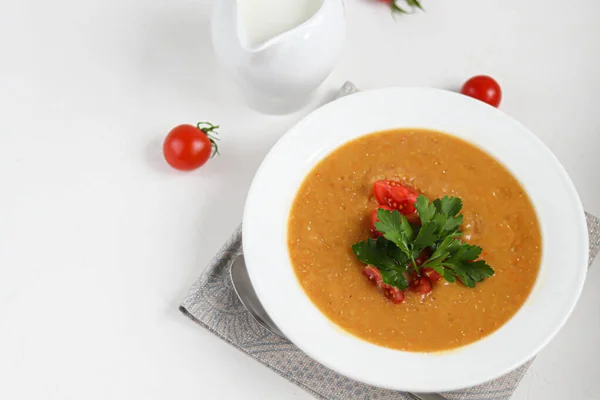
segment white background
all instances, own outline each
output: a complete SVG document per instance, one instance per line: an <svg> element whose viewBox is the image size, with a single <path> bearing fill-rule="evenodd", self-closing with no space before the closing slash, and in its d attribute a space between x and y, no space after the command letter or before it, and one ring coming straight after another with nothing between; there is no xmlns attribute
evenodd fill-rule
<svg viewBox="0 0 600 400"><path fill-rule="evenodd" d="M282 133L350 78L363 89L397 85L422 85L454 89L473 74L486 73L498 78L505 92L501 108L530 128L555 152L570 174L588 211L600 216L600 47L600 1L531 0L509 4L502 0L423 1L428 12L392 19L386 7L373 0L347 0L348 37L339 65L321 89L314 103L296 114L280 117L265 116L248 109L213 58L208 32L211 1L195 0L4 0L0 12L0 399L311 399L308 394L199 327L179 313L176 306L206 264L241 219L245 193L262 158ZM600 289L600 266L598 262L591 269L580 303L562 332L537 358L512 399L600 399ZM196 172L180 173L169 168L162 159L161 144L170 127L203 119L222 124L221 155Z"/></svg>

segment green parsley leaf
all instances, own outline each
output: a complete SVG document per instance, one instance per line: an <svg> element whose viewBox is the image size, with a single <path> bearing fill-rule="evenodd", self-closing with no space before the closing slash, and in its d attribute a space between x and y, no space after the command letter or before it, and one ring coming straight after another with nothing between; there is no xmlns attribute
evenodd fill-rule
<svg viewBox="0 0 600 400"><path fill-rule="evenodd" d="M452 276L448 279L447 275L442 263L450 254L450 247L456 239L452 236L448 236L441 241L437 246L426 262L421 266L434 269L438 273L447 280L453 282L456 280L450 280Z"/></svg>
<svg viewBox="0 0 600 400"><path fill-rule="evenodd" d="M383 234L383 237L394 243L406 256L411 257L412 255L412 248L411 244L414 236L414 232L406 217L396 210L391 211L383 209L378 209L377 216L379 221L374 224L377 231Z"/></svg>
<svg viewBox="0 0 600 400"><path fill-rule="evenodd" d="M359 260L365 264L372 265L378 268L388 269L393 268L398 263L394 258L389 256L387 250L387 243L380 240L375 240L368 237L367 241L358 242L352 246L353 251Z"/></svg>
<svg viewBox="0 0 600 400"><path fill-rule="evenodd" d="M494 270L483 260L478 260L471 262L445 263L446 269L451 269L456 277L466 286L471 288L475 287L475 283L481 282L486 278L490 277L494 274Z"/></svg>
<svg viewBox="0 0 600 400"><path fill-rule="evenodd" d="M442 199L437 199L431 202L424 196L420 195L417 199L415 206L419 215L421 222L423 226L430 222L436 224L436 231L441 240L448 235L453 235L458 233L458 229L462 223L463 219L463 215L457 215L460 211L462 207L462 203L461 199L447 196Z"/></svg>
<svg viewBox="0 0 600 400"><path fill-rule="evenodd" d="M407 14L410 12L408 12L397 4L397 0L392 0L390 3L391 7L393 11L402 14ZM423 7L422 6L419 2L419 0L405 0L406 4L411 7L411 11L417 8L424 11Z"/></svg>
<svg viewBox="0 0 600 400"><path fill-rule="evenodd" d="M449 282L454 282L458 279L469 288L494 274L494 270L483 260L477 260L482 252L481 248L461 241L456 238L461 235L460 227L464 219L460 213L462 206L462 199L448 196L431 202L421 194L414 203L421 222L421 226L411 226L406 217L396 210L379 209L377 213L378 220L375 224L375 229L383 235L376 240L371 239L354 245L353 250L359 260L366 264L372 265L378 268L382 275L384 282L403 290L408 287L405 274L409 270L415 270L418 274L421 267L432 268ZM416 259L425 249L429 249L430 255L420 267L416 265Z"/></svg>
<svg viewBox="0 0 600 400"><path fill-rule="evenodd" d="M429 202L429 200L425 195L421 195L416 199L415 207L419 215L422 225L424 225L433 219L436 213L436 208L434 204Z"/></svg>
<svg viewBox="0 0 600 400"><path fill-rule="evenodd" d="M433 222L427 222L420 228L417 235L415 239L414 239L412 252L414 257L418 257L419 253L426 248L431 247L435 244L439 237L436 233L437 225Z"/></svg>
<svg viewBox="0 0 600 400"><path fill-rule="evenodd" d="M459 198L445 196L445 198L433 200L437 210L443 213L448 216L454 216L460 212L462 208L462 200Z"/></svg>
<svg viewBox="0 0 600 400"><path fill-rule="evenodd" d="M440 236L446 236L458 233L458 230L463 221L463 215L458 214L462 208L462 200L459 198L445 196L444 198L434 200L433 203L436 209L436 214L433 218L440 227L440 231L439 232Z"/></svg>
<svg viewBox="0 0 600 400"><path fill-rule="evenodd" d="M406 290L409 285L404 275L405 271L402 271L398 269L394 269L390 270L379 270L382 275L383 282L387 284L395 287L401 290Z"/></svg>
<svg viewBox="0 0 600 400"><path fill-rule="evenodd" d="M407 269L408 258L394 243L382 237L375 240L370 238L365 241L357 243L352 246L353 251L359 260L364 263L376 267L380 272L385 283L403 290L409 287L404 275Z"/></svg>
<svg viewBox="0 0 600 400"><path fill-rule="evenodd" d="M472 245L456 240L449 248L450 252L450 256L443 262L443 266L449 270L468 287L474 287L477 282L480 282L494 274L494 270L483 260L474 261L478 258L482 251L481 247Z"/></svg>

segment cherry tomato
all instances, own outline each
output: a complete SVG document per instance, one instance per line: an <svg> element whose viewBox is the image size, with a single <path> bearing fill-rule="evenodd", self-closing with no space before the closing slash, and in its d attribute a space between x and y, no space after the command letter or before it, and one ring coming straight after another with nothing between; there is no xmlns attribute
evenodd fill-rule
<svg viewBox="0 0 600 400"><path fill-rule="evenodd" d="M442 276L436 271L431 268L424 267L426 268L422 268L423 273L431 280L429 281L435 282L439 280Z"/></svg>
<svg viewBox="0 0 600 400"><path fill-rule="evenodd" d="M469 96L484 102L494 107L498 107L501 101L501 89L498 83L491 77L483 75L479 75L471 78L467 81L466 81L461 90L462 94Z"/></svg>
<svg viewBox="0 0 600 400"><path fill-rule="evenodd" d="M218 153L218 149L214 138L210 133L216 133L215 129L219 127L208 123L200 123L196 126L186 124L177 126L170 131L165 140L163 146L163 152L165 159L173 168L184 171L192 170L200 167L206 163L208 159Z"/></svg>
<svg viewBox="0 0 600 400"><path fill-rule="evenodd" d="M410 289L416 293L422 294L426 294L432 291L432 284L430 279L426 276L414 276L410 281L409 285Z"/></svg>
<svg viewBox="0 0 600 400"><path fill-rule="evenodd" d="M405 293L399 289L390 285L383 283L382 286L384 293L394 304L398 304L403 302L405 297Z"/></svg>
<svg viewBox="0 0 600 400"><path fill-rule="evenodd" d="M391 211L395 210L393 208L383 205L381 205L374 209L371 215L371 232L373 237L375 238L381 236L382 234L376 230L375 225L375 223L379 221L378 218L377 214L379 209L382 209Z"/></svg>
<svg viewBox="0 0 600 400"><path fill-rule="evenodd" d="M379 180L374 183L374 195L377 201L381 205L386 205L399 211L405 215L409 215L415 213L416 210L414 204L420 193L414 189L392 180Z"/></svg>
<svg viewBox="0 0 600 400"><path fill-rule="evenodd" d="M369 265L364 268L362 272L364 276L374 283L380 288L383 282L382 276L379 270L375 267Z"/></svg>

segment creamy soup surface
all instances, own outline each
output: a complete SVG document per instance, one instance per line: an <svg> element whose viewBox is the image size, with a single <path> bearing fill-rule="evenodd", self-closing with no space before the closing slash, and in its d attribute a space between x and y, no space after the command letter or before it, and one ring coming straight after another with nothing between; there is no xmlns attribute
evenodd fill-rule
<svg viewBox="0 0 600 400"><path fill-rule="evenodd" d="M288 223L288 245L293 267L298 279L309 298L330 320L355 336L382 346L409 351L436 351L447 350L471 343L493 332L509 320L523 304L531 291L538 273L541 255L541 234L535 211L527 195L516 179L498 162L484 151L458 138L442 133L420 129L402 129L369 134L341 146L323 160L307 175L294 200ZM495 271L495 275L470 289L459 283L436 282L432 292L424 296L407 291L403 304L392 304L376 286L362 275L363 264L357 260L351 249L352 245L370 236L370 214L377 205L372 193L373 183L380 179L397 180L413 187L431 199L453 196L462 198L464 220L462 228L466 242L483 247L482 256Z"/></svg>

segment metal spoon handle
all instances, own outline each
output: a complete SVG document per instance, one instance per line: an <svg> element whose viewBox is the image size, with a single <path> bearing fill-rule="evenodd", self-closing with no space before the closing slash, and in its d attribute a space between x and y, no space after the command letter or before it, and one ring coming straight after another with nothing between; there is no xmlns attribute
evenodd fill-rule
<svg viewBox="0 0 600 400"><path fill-rule="evenodd" d="M285 338L285 336L272 320L264 309L257 296L254 290L246 268L245 261L243 256L239 256L233 260L230 271L230 277L235 291L242 304L249 312L252 317L262 326L272 333L280 337Z"/></svg>
<svg viewBox="0 0 600 400"><path fill-rule="evenodd" d="M230 273L231 280L235 291L241 302L255 320L273 334L285 339L286 337L268 315L262 306L252 286L247 270L243 256L239 256L233 262L231 266ZM440 395L432 393L410 393L419 400L447 400Z"/></svg>

